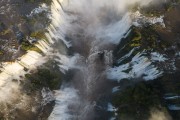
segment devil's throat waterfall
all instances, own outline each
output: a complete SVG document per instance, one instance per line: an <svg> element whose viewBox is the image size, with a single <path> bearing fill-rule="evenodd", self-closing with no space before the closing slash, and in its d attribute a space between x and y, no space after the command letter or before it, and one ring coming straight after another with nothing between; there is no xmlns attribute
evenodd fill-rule
<svg viewBox="0 0 180 120"><path fill-rule="evenodd" d="M131 2L122 1L114 0L110 2L107 0L102 1L90 0L91 1L82 0L78 1L76 0L62 1L54 0L51 7L52 15L52 24L50 30L50 36L57 41L61 40L67 49L66 58L67 59L63 60L64 56L59 58L61 65L59 65L61 70L68 76L68 73L65 73L69 70L73 71L73 75L70 79L70 82L63 84L60 90L56 92L56 103L54 109L49 118L49 120L61 120L70 119L74 120L111 119L112 115L115 109L109 102L111 92L115 82L108 80L117 76L117 73L110 69L112 65L113 61L113 51L115 47L121 40L127 36L131 26L135 24L135 20L139 17L132 13L128 12L126 7L133 4L137 1ZM132 60L137 61L145 61L140 63L136 65L142 66L140 65L145 64L143 67L139 68L141 70L134 71L134 74L141 76L143 70L152 63L144 60L147 58L141 58L138 55ZM147 79L151 77L157 77L162 73L151 67L147 70ZM139 2L144 5L148 3L141 2ZM117 6L118 1L120 3ZM70 54L67 52L70 51Z"/></svg>
<svg viewBox="0 0 180 120"><path fill-rule="evenodd" d="M180 54L179 49L178 42L174 42L172 47L169 42L163 41L163 35L167 37L173 29L166 25L170 24L167 17L159 12L155 15L154 11L149 13L142 11L152 5L158 5L167 7L168 0L133 0L129 1L125 0L53 0L48 4L42 3L25 16L27 21L36 24L38 29L38 24L33 17L37 18L44 15L48 18L47 25L43 31L39 36L38 40L30 36L23 39L35 49L35 52L31 49L26 51L24 55L18 57L12 62L3 62L0 65L0 106L3 110L0 110L0 119L3 112L3 117L9 120L21 119L24 120L30 112L31 119L66 120L136 120L142 116L149 120L173 120L169 114L177 116L180 109L179 104L175 103L174 100L180 101L178 93L175 87L178 87L176 70L178 70L178 62ZM168 81L172 76L173 75L173 82L177 82L177 86ZM23 44L19 44L18 52L24 47ZM167 52L172 50L176 51L173 55ZM178 6L174 0L172 6ZM34 1L30 1L31 6ZM146 113L144 117L142 111ZM21 32L15 32L20 35ZM143 102L148 100L147 104ZM154 106L150 109L145 107L150 107ZM34 36L38 34L36 31ZM179 40L178 36L175 40Z"/></svg>

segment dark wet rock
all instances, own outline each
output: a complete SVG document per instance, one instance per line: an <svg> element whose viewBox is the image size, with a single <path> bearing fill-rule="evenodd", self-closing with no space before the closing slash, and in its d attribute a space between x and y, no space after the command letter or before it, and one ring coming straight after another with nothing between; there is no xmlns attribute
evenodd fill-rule
<svg viewBox="0 0 180 120"><path fill-rule="evenodd" d="M37 42L38 40L34 38L29 37L25 38L29 41L29 43L33 44Z"/></svg>
<svg viewBox="0 0 180 120"><path fill-rule="evenodd" d="M21 44L22 43L24 39L24 35L23 32L21 32L17 26L13 26L12 29L16 37L18 44Z"/></svg>
<svg viewBox="0 0 180 120"><path fill-rule="evenodd" d="M104 51L103 52L99 52L98 54L101 61L102 60L104 59L104 53L105 55Z"/></svg>
<svg viewBox="0 0 180 120"><path fill-rule="evenodd" d="M21 44L23 42L24 38L24 34L20 31L17 31L19 32L16 32L16 37L19 44Z"/></svg>
<svg viewBox="0 0 180 120"><path fill-rule="evenodd" d="M5 27L6 28L4 23L2 22L0 22L0 31L1 33L4 29L5 31Z"/></svg>

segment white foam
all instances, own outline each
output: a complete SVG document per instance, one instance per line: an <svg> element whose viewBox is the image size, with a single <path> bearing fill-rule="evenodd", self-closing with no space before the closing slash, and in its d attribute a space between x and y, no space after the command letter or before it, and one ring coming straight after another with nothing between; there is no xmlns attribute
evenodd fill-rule
<svg viewBox="0 0 180 120"><path fill-rule="evenodd" d="M180 97L180 96L176 96L178 95L174 96L164 97L164 99L168 100L179 99Z"/></svg>
<svg viewBox="0 0 180 120"><path fill-rule="evenodd" d="M137 48L133 48L129 53L119 59L117 62L120 63L127 58L129 58L136 49Z"/></svg>
<svg viewBox="0 0 180 120"><path fill-rule="evenodd" d="M42 96L43 100L41 103L43 106L55 100L54 96L52 92L49 88L43 88L41 91Z"/></svg>
<svg viewBox="0 0 180 120"><path fill-rule="evenodd" d="M167 60L169 60L165 57L166 56L156 52L154 52L152 53L151 54L151 60L154 61L163 62Z"/></svg>
<svg viewBox="0 0 180 120"><path fill-rule="evenodd" d="M117 111L117 107L116 109L111 103L108 103L108 109L107 110L111 112L116 112Z"/></svg>
<svg viewBox="0 0 180 120"><path fill-rule="evenodd" d="M61 91L56 91L55 94L55 99L56 104L51 114L48 119L51 120L66 120L73 119L73 114L72 116L69 112L71 108L68 106L71 104L79 104L79 100L78 95L76 90L72 88L66 88L64 89L59 90Z"/></svg>
<svg viewBox="0 0 180 120"><path fill-rule="evenodd" d="M132 20L131 22L130 13L128 13L124 15L122 19L115 23L110 24L106 26L103 26L103 27L96 31L96 35L97 39L102 39L106 41L106 42L109 41L111 43L118 44L122 38L123 38L125 33L128 31L131 26Z"/></svg>
<svg viewBox="0 0 180 120"><path fill-rule="evenodd" d="M112 93L114 93L120 90L120 86L116 86L118 87L114 87L112 90Z"/></svg>
<svg viewBox="0 0 180 120"><path fill-rule="evenodd" d="M178 111L180 110L180 105L168 105L169 110L173 110Z"/></svg>
<svg viewBox="0 0 180 120"><path fill-rule="evenodd" d="M159 24L163 27L165 27L164 18L163 20L164 16L156 17L147 17L142 14L138 11L136 11L136 12L131 15L131 16L133 19L133 24L136 26L141 26L141 25L146 23L153 24Z"/></svg>
<svg viewBox="0 0 180 120"><path fill-rule="evenodd" d="M110 118L110 120L117 120L115 119L117 118L114 117Z"/></svg>
<svg viewBox="0 0 180 120"><path fill-rule="evenodd" d="M54 56L58 57L58 58L54 59L59 62L59 65L58 65L60 68L61 72L66 73L66 71L70 70L68 69L77 68L77 70L80 66L77 65L76 62L77 64L79 59L80 61L81 57L79 54L75 54L74 56L68 56L58 53Z"/></svg>
<svg viewBox="0 0 180 120"><path fill-rule="evenodd" d="M37 8L34 9L34 11L33 9L29 15L25 15L28 17L32 17L34 15L41 13L45 11L47 12L49 8L48 7L46 4L42 4Z"/></svg>
<svg viewBox="0 0 180 120"><path fill-rule="evenodd" d="M109 79L114 79L119 81L123 79L126 79L137 78L141 77L146 80L152 80L162 75L163 72L158 70L155 66L152 65L150 60L142 54L144 53L144 52L136 54L132 59L131 62L121 65L120 66L108 69L108 70L107 74ZM126 54L125 56L127 56Z"/></svg>

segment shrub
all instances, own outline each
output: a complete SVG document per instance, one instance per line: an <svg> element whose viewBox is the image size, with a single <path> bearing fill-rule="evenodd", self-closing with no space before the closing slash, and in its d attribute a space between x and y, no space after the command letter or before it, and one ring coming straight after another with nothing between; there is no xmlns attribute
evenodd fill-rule
<svg viewBox="0 0 180 120"><path fill-rule="evenodd" d="M28 41L25 41L21 43L21 49L25 51L26 51L30 50L35 51L39 53L43 53L42 52L39 48L34 45L29 43Z"/></svg>
<svg viewBox="0 0 180 120"><path fill-rule="evenodd" d="M30 80L33 87L34 88L38 89L44 87L48 87L52 90L56 89L60 89L59 88L61 84L61 78L60 74L53 71L47 70L49 69L38 69L36 73L32 74L26 74L25 77L29 80Z"/></svg>
<svg viewBox="0 0 180 120"><path fill-rule="evenodd" d="M47 39L44 33L46 31L35 31L37 32L32 32L30 35L30 37L37 39L40 39L38 40L42 39L46 40Z"/></svg>
<svg viewBox="0 0 180 120"><path fill-rule="evenodd" d="M113 103L117 108L118 106L118 114L121 119L123 117L120 115L127 116L131 115L134 119L135 120L143 120L147 118L149 114L151 108L154 108L161 109L161 99L160 90L155 87L152 85L145 82L141 82L139 83L135 84L137 85L130 86L121 91L117 94L114 96Z"/></svg>

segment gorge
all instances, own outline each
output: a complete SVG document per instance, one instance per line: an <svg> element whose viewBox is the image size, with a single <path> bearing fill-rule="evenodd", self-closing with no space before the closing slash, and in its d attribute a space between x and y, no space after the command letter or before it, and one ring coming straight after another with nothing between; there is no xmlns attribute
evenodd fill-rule
<svg viewBox="0 0 180 120"><path fill-rule="evenodd" d="M22 120L26 119L71 120L151 120L178 120L179 116L179 82L175 78L170 82L173 75L178 77L179 64L179 34L173 36L176 36L174 44L166 40L161 36L171 36L168 32L176 31L178 34L178 30L169 27L170 21L166 22L167 18L162 13L156 16L155 14L146 12L149 6L167 6L170 1L140 0L134 0L130 1L122 0L99 0L52 0L49 5L43 4L36 8L26 15L27 19L32 19L34 15L35 18L45 14L49 21L44 20L46 24L42 34L35 32L26 38L28 43L32 44L33 48L29 49L23 56L19 57L13 62L6 62L2 63L0 77L0 96L2 104L1 109L2 119ZM35 21L29 21L37 28L42 27ZM21 43L19 49L27 46ZM164 8L158 10L164 13ZM176 0L173 5L177 3L177 7L179 4ZM46 106L50 104L50 108Z"/></svg>

